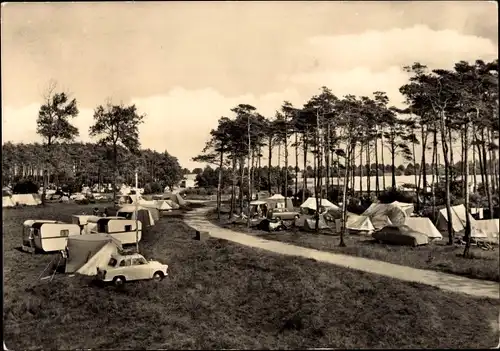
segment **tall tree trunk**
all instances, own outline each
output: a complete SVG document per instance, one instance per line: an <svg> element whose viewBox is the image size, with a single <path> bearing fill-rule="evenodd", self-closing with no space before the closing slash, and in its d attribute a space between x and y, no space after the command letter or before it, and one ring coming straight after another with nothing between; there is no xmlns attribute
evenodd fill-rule
<svg viewBox="0 0 500 351"><path fill-rule="evenodd" d="M284 188L285 206L287 205L288 193L288 137L287 130L288 126L286 124L286 115L285 117L285 138L284 142L285 156L284 154L285 162L285 171Z"/></svg>
<svg viewBox="0 0 500 351"><path fill-rule="evenodd" d="M360 171L359 175L360 179L359 178L360 190L360 197L364 196L363 195L363 168L365 167L363 161L363 150L364 152L363 146L363 142L361 142L360 145Z"/></svg>
<svg viewBox="0 0 500 351"><path fill-rule="evenodd" d="M281 174L282 176L281 159L281 141L278 141L278 193L282 194L281 193L282 185L282 179Z"/></svg>
<svg viewBox="0 0 500 351"><path fill-rule="evenodd" d="M308 149L307 140L307 136L303 134L303 172L302 170L303 176L303 182L302 199L302 203L306 200L305 195L307 188L307 155Z"/></svg>
<svg viewBox="0 0 500 351"><path fill-rule="evenodd" d="M497 188L495 178L496 180L495 174L496 174L494 162L493 157L494 153L491 148L492 140L490 131L487 128L486 132L486 136L485 141L489 142L488 143L487 154L489 161L489 165L488 170L491 188L493 193L496 193Z"/></svg>
<svg viewBox="0 0 500 351"><path fill-rule="evenodd" d="M326 186L326 196L328 199L328 192L330 189L330 152L329 154L330 146L330 123L327 124L327 129L326 140L325 142L326 146L324 150L324 154L326 171L326 178L325 182Z"/></svg>
<svg viewBox="0 0 500 351"><path fill-rule="evenodd" d="M480 168L482 189L482 195L486 195L485 180L485 173L486 173L484 165L484 161L481 147L480 143L479 138L477 138L477 142L476 146L477 146L479 164Z"/></svg>
<svg viewBox="0 0 500 351"><path fill-rule="evenodd" d="M298 134L296 131L295 136L295 194L294 192L295 200L298 194L298 181L299 163L298 144Z"/></svg>
<svg viewBox="0 0 500 351"><path fill-rule="evenodd" d="M396 148L395 143L392 139L391 142L391 176L392 182L391 186L394 191L396 189L396 185L395 170L396 172L395 162Z"/></svg>
<svg viewBox="0 0 500 351"><path fill-rule="evenodd" d="M244 160L244 156L240 156L240 178L239 197L239 204L240 216L243 212L243 199L244 193L243 195L244 177L244 165L245 167Z"/></svg>
<svg viewBox="0 0 500 351"><path fill-rule="evenodd" d="M236 190L236 170L237 172L236 165L236 155L232 154L232 181L231 198L230 211L229 215L229 219L231 219L235 211L235 207L236 203L235 204Z"/></svg>
<svg viewBox="0 0 500 351"><path fill-rule="evenodd" d="M222 150L220 153L219 171L218 174L217 199L217 216L218 220L220 220L221 200L221 189L222 181L223 161L223 156L224 154Z"/></svg>
<svg viewBox="0 0 500 351"><path fill-rule="evenodd" d="M464 250L463 257L468 257L470 249L471 243L471 224L470 217L469 188L468 179L469 173L468 150L468 122L464 127L464 146L463 144L464 151L464 155L465 171L464 176L463 187L465 190L464 204L466 211L466 215L465 238L466 244Z"/></svg>
<svg viewBox="0 0 500 351"><path fill-rule="evenodd" d="M344 237L346 233L347 211L347 203L348 199L347 195L349 179L350 160L352 152L351 149L353 148L349 145L347 146L346 161L345 163L346 165L344 177L343 195L342 206L342 226L340 236L340 240L339 247L345 247L346 245L344 241Z"/></svg>
<svg viewBox="0 0 500 351"><path fill-rule="evenodd" d="M461 160L460 175L463 177L461 178L465 177L465 171L466 167L469 167L466 165L466 161L465 142L465 133L466 127L464 127L464 129L460 131L461 143ZM466 191L465 187L462 187L462 196L465 200L466 193Z"/></svg>
<svg viewBox="0 0 500 351"><path fill-rule="evenodd" d="M472 159L473 165L473 191L476 192L477 192L477 174L476 155L476 148L474 144L476 144L476 128L473 124L472 126L472 138L473 146L472 144L473 157L473 161Z"/></svg>
<svg viewBox="0 0 500 351"><path fill-rule="evenodd" d="M449 143L450 161L450 173L451 179L454 179L456 174L453 151L453 146L452 129L449 125L447 128L448 132Z"/></svg>
<svg viewBox="0 0 500 351"><path fill-rule="evenodd" d="M498 149L490 151L492 152L492 158L491 156L492 162L493 174L494 178L493 182L495 183L497 193L499 191L500 191L499 168L497 154L498 153ZM490 130L490 138L492 145L495 141L494 134L492 130Z"/></svg>
<svg viewBox="0 0 500 351"><path fill-rule="evenodd" d="M490 219L494 218L493 217L493 210L492 191L490 185L490 179L489 181L490 176L489 172L483 177L485 178L485 182L484 184L486 189L486 193L488 201L488 206L490 214ZM483 127L481 130L481 142L482 154L483 158L484 170L487 171L488 169L486 166L488 162L487 158L486 147L486 143L484 129Z"/></svg>
<svg viewBox="0 0 500 351"><path fill-rule="evenodd" d="M368 197L371 198L371 169L370 150L370 143L369 140L366 146L366 153L367 173L366 178L367 180L367 189Z"/></svg>
<svg viewBox="0 0 500 351"><path fill-rule="evenodd" d="M454 236L451 207L450 194L450 170L449 153L448 142L446 136L445 122L445 118L444 111L441 111L440 114L441 136L441 140L445 170L445 198L446 209L448 221L447 220L448 228L448 245L452 245Z"/></svg>
<svg viewBox="0 0 500 351"><path fill-rule="evenodd" d="M117 187L116 185L119 174L118 172L117 157L118 152L116 143L113 146L113 168L114 172L113 187L113 201L116 202L116 195Z"/></svg>
<svg viewBox="0 0 500 351"><path fill-rule="evenodd" d="M378 198L380 191L380 184L379 179L380 169L378 159L378 135L375 139L374 147L375 155L376 172L375 185L375 191L377 198Z"/></svg>
<svg viewBox="0 0 500 351"><path fill-rule="evenodd" d="M268 179L268 190L270 196L272 192L271 180L272 162L272 147L273 145L272 140L272 136L270 136L268 142L268 175L267 173Z"/></svg>
<svg viewBox="0 0 500 351"><path fill-rule="evenodd" d="M383 131L382 129L381 138L381 153L382 171L382 182L384 192L386 188L385 170L385 167L384 152L385 151L384 146L384 136Z"/></svg>
<svg viewBox="0 0 500 351"><path fill-rule="evenodd" d="M351 176L352 192L353 196L355 193L355 184L356 166L355 157L356 145L353 145L352 148L352 152L350 160L351 160L351 168L352 172Z"/></svg>
<svg viewBox="0 0 500 351"><path fill-rule="evenodd" d="M248 214L247 221L247 227L248 231L250 229L251 221L250 207L250 203L252 199L252 181L253 173L252 175L253 161L253 151L251 143L251 136L250 119L249 117L247 121L247 125L248 131L247 129L248 137L248 152L247 156L248 170L248 178L247 183L248 189L248 193L247 216Z"/></svg>
<svg viewBox="0 0 500 351"><path fill-rule="evenodd" d="M433 133L433 153L431 166L432 172L432 181L431 179L432 185L432 202L433 214L435 211L435 198L436 178L440 177L439 176L438 173L438 169L437 162L438 164L437 153L437 127L435 127Z"/></svg>

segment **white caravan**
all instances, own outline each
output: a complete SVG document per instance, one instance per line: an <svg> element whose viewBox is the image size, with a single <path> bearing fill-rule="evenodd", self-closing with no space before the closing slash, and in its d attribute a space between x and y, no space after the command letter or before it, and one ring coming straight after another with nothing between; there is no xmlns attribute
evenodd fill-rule
<svg viewBox="0 0 500 351"><path fill-rule="evenodd" d="M23 224L22 246L22 250L33 253L37 250L47 252L60 251L65 249L67 244L67 238L70 236L75 236L80 235L80 229L79 225L49 220L26 220Z"/></svg>

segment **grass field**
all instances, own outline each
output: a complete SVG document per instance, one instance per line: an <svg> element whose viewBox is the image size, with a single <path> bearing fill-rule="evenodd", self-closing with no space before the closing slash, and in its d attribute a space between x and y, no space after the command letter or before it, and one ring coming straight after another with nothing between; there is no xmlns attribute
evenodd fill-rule
<svg viewBox="0 0 500 351"><path fill-rule="evenodd" d="M463 246L457 245L450 246L446 245L447 239L428 245L414 248L402 246L379 244L369 237L360 235L346 235L345 240L347 247L339 247L340 238L332 232L320 234L292 229L280 232L268 232L251 228L250 233L269 240L284 242L296 245L320 250L374 259L416 268L433 270L485 280L500 281L500 259L498 247L488 252L476 247L471 247L473 259L465 259L459 256L463 253ZM212 211L207 217L211 222L229 229L249 233L246 225L228 224L226 215L220 223ZM432 259L428 260L431 255Z"/></svg>
<svg viewBox="0 0 500 351"><path fill-rule="evenodd" d="M162 218L152 230L145 234L140 248L145 257L158 259L170 265L170 277L161 282L147 282L129 283L122 292L112 287L94 287L87 278L57 274L53 282L36 280L51 259L50 255L21 253L16 249L21 243L21 224L25 219L40 218L68 220L71 214L82 212L84 206L55 204L44 208L3 210L4 261L4 339L8 349L69 349L84 348L107 349L218 349L236 348L247 349L267 348L279 349L323 347L344 348L460 348L493 347L498 341L498 300L478 299L442 291L418 284L410 284L304 259L275 255L213 239L203 242L193 240L194 232L182 223L180 211Z"/></svg>

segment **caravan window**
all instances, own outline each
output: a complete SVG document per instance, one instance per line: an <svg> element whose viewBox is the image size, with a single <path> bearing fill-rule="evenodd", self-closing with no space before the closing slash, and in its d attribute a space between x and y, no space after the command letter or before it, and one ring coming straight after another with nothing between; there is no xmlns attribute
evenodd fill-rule
<svg viewBox="0 0 500 351"><path fill-rule="evenodd" d="M132 225L125 225L125 231L128 232L132 231Z"/></svg>
<svg viewBox="0 0 500 351"><path fill-rule="evenodd" d="M117 215L119 217L123 217L130 220L132 219L133 212L118 212Z"/></svg>
<svg viewBox="0 0 500 351"><path fill-rule="evenodd" d="M69 230L67 229L63 230L60 231L60 236L63 237L68 237L69 235Z"/></svg>

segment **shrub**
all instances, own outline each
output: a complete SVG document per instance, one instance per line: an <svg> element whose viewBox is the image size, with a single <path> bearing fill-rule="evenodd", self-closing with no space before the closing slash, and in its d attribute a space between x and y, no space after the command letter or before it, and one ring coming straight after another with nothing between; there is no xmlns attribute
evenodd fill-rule
<svg viewBox="0 0 500 351"><path fill-rule="evenodd" d="M13 186L13 193L16 194L30 194L37 193L39 189L39 187L37 184L30 180L21 180Z"/></svg>
<svg viewBox="0 0 500 351"><path fill-rule="evenodd" d="M156 182L152 182L150 185L151 191L153 194L162 193L163 193L163 188L160 183Z"/></svg>
<svg viewBox="0 0 500 351"><path fill-rule="evenodd" d="M395 201L408 203L412 203L413 201L413 197L409 194L398 189L393 189L391 188L384 191L379 195L378 200L382 203L391 203Z"/></svg>
<svg viewBox="0 0 500 351"><path fill-rule="evenodd" d="M144 192L143 194L145 195L152 194L152 189L150 183L146 183L148 184L145 184L144 188ZM133 191L135 192L134 189ZM132 194L132 191L131 192Z"/></svg>

